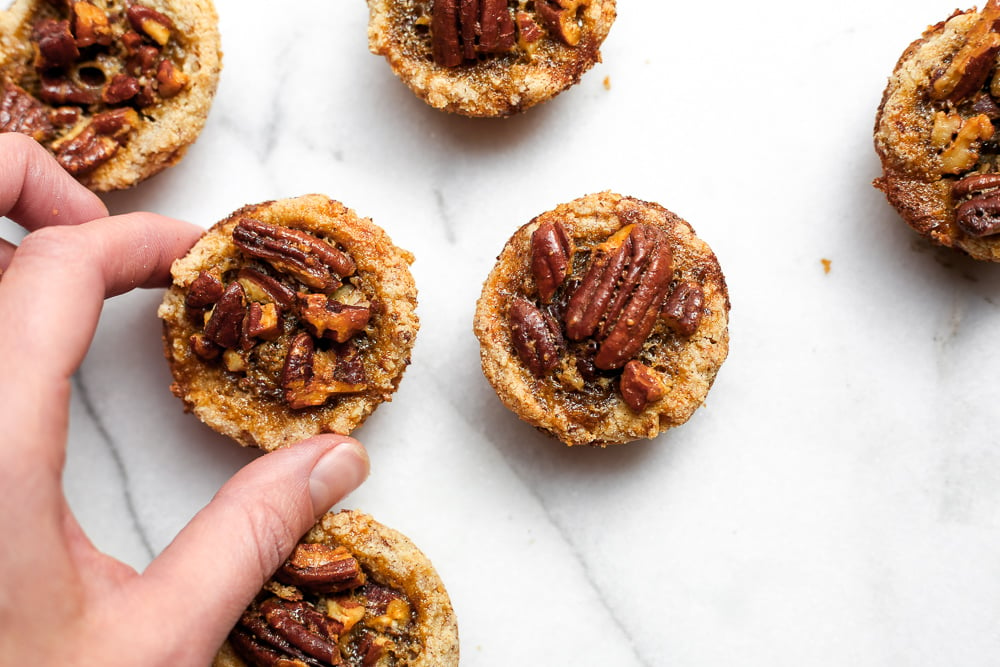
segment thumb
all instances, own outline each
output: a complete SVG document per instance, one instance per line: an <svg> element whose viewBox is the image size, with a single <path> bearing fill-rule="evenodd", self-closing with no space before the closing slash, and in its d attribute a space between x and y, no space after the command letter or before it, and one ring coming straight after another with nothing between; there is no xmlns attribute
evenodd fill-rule
<svg viewBox="0 0 1000 667"><path fill-rule="evenodd" d="M323 435L263 456L241 469L192 520L143 574L138 593L156 610L155 618L170 618L178 636L160 638L184 641L191 657L203 663L210 659L247 605L318 517L365 481L369 468L368 456L361 444L345 436Z"/></svg>

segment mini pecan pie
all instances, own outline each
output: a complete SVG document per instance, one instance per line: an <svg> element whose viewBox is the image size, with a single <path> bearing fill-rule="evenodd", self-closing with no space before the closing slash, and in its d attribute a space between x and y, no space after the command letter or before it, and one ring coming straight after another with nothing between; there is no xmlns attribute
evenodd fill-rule
<svg viewBox="0 0 1000 667"><path fill-rule="evenodd" d="M344 511L325 515L294 550L242 616L213 663L213 667L329 666L372 667L449 667L459 665L459 645L457 623L448 594L429 560L408 538L357 511Z"/></svg>
<svg viewBox="0 0 1000 667"><path fill-rule="evenodd" d="M0 12L0 132L20 132L31 136L48 148L63 167L93 191L125 189L179 161L203 127L216 87L221 64L215 8L210 0L16 0L9 10Z"/></svg>
<svg viewBox="0 0 1000 667"><path fill-rule="evenodd" d="M271 450L322 432L350 433L382 402L390 400L410 360L410 353L418 327L415 286L409 268L413 255L395 246L381 228L338 203L318 194L245 207L213 226L186 256L172 265L173 283L158 312L164 323L165 352L174 376L173 392L205 423L245 445Z"/></svg>
<svg viewBox="0 0 1000 667"><path fill-rule="evenodd" d="M600 60L599 49L616 17L615 0L368 0L370 15L368 34L371 53L385 56L394 72L420 97L433 107L469 116L507 116L551 98L579 81L583 73Z"/></svg>
<svg viewBox="0 0 1000 667"><path fill-rule="evenodd" d="M729 299L725 281L715 255L685 221L656 204L606 192L580 198L541 215L519 229L507 243L486 282L476 310L474 329L480 342L483 371L505 405L529 423L571 445L611 445L649 437L686 422L704 400L727 353Z"/></svg>
<svg viewBox="0 0 1000 667"><path fill-rule="evenodd" d="M997 66L1000 49L1000 0L990 0L981 11L955 12L950 18L931 27L905 50L891 76L878 111L875 130L875 146L883 167L883 176L874 182L914 230L939 244L963 250L976 259L1000 261L1000 136L1000 70Z"/></svg>

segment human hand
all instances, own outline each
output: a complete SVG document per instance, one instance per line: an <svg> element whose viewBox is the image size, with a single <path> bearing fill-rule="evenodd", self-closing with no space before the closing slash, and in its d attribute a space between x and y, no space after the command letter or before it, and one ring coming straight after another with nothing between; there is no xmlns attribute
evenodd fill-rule
<svg viewBox="0 0 1000 667"><path fill-rule="evenodd" d="M67 175L37 143L19 134L0 134L0 211L30 231L19 247L0 239L0 452L0 665L207 665L247 604L317 518L366 479L369 464L364 449L350 437L321 435L293 447L266 454L239 471L142 574L93 547L67 505L61 483L66 449L71 378L82 361L93 336L104 299L136 288L166 286L172 260L186 252L202 232L195 226L148 213L110 217L99 199Z"/></svg>

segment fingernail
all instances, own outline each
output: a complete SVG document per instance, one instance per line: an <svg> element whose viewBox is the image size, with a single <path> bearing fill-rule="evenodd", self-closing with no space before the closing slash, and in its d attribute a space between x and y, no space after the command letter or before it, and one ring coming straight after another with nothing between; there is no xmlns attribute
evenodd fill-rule
<svg viewBox="0 0 1000 667"><path fill-rule="evenodd" d="M309 481L310 493L315 516L319 517L361 484L367 478L369 470L369 459L366 451L361 444L353 440L346 440L337 445L321 457L312 470Z"/></svg>

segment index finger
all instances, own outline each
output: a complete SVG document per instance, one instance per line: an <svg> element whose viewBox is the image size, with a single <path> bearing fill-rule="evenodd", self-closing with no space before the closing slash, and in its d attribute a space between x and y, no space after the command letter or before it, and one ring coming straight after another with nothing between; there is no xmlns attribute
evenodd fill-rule
<svg viewBox="0 0 1000 667"><path fill-rule="evenodd" d="M102 201L68 174L42 146L29 137L16 133L2 133L0 139L0 214L6 216L30 230L57 225L72 225L107 216L108 212Z"/></svg>

